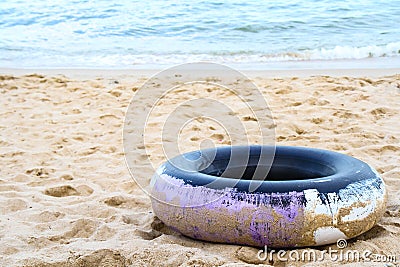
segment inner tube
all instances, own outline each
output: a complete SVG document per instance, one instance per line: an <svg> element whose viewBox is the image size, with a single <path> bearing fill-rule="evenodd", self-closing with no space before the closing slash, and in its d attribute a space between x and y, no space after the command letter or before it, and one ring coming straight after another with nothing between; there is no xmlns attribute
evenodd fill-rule
<svg viewBox="0 0 400 267"><path fill-rule="evenodd" d="M373 227L382 216L386 206L386 189L383 181L377 172L368 164L353 157L331 151L312 148L287 146L227 146L195 151L180 155L162 164L157 170L151 182L152 207L156 216L168 226L186 236L206 241L247 245L261 247L288 248L295 247L316 246L334 243L341 239L348 239L358 236Z"/></svg>

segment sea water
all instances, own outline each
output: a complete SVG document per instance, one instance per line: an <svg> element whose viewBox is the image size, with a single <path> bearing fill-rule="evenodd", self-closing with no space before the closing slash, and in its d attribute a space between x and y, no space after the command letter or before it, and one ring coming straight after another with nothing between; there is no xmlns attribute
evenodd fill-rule
<svg viewBox="0 0 400 267"><path fill-rule="evenodd" d="M0 5L0 67L33 68L127 68L139 66L169 65L197 61L209 61L231 64L256 65L301 62L324 62L342 60L382 59L380 65L396 65L400 60L400 0L308 0L265 1L243 0L219 1L215 0L195 1L169 1L159 0L145 1L123 0L118 1L98 0L61 0L57 1L43 0L1 0Z"/></svg>

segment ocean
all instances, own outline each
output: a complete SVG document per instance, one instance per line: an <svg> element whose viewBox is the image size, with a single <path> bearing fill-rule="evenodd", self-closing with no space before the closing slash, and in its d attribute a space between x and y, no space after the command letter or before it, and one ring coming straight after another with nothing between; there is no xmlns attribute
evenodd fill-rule
<svg viewBox="0 0 400 267"><path fill-rule="evenodd" d="M2 0L0 4L0 67L7 68L135 68L170 65L196 61L207 61L246 66L289 66L316 62L329 63L340 66L350 62L364 66L364 62L374 62L373 65L383 67L400 67L400 0L344 0L340 1L326 0L309 0L264 1L246 0L218 1L214 0L198 1L136 1L128 0L114 1L100 0L96 1L82 0L69 1L31 0Z"/></svg>

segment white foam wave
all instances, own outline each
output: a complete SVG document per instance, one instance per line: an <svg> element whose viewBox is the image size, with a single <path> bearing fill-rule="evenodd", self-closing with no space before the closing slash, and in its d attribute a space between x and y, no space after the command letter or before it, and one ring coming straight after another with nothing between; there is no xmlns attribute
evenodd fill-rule
<svg viewBox="0 0 400 267"><path fill-rule="evenodd" d="M186 62L203 61L211 61L225 63L262 63L271 62L294 61L323 60L356 59L390 57L400 57L400 42L396 42L380 46L374 45L362 47L339 46L329 49L324 48L318 49L306 50L298 52L291 52L264 54L260 53L247 53L203 54L170 54L158 55L154 54L138 55L131 55L124 58L124 61L130 60L132 64L136 65L145 64L178 64Z"/></svg>
<svg viewBox="0 0 400 267"><path fill-rule="evenodd" d="M374 57L383 57L400 56L400 42L396 42L381 46L375 45L361 47L341 46L337 46L332 49L317 49L309 51L308 59L316 60L320 60L345 59L358 59ZM307 60L307 53L305 57Z"/></svg>
<svg viewBox="0 0 400 267"><path fill-rule="evenodd" d="M23 65L14 66L8 62L2 62L0 57L0 64L4 67L51 68L87 68L128 68L133 66L164 65L174 65L189 62L207 61L225 64L253 64L281 62L303 62L325 60L333 61L338 60L373 58L395 58L397 63L400 56L400 42L396 42L381 46L375 45L361 47L341 46L337 46L331 49L325 48L293 52L275 53L259 53L247 52L225 53L199 53L175 54L171 53L161 54L156 53L136 54L121 54L117 52L108 54L76 55L59 55L55 58L51 55L39 55L25 59Z"/></svg>

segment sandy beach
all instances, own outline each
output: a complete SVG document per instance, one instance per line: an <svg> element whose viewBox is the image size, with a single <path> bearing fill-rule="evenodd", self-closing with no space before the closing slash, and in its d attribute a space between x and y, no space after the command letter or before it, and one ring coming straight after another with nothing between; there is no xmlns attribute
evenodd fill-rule
<svg viewBox="0 0 400 267"><path fill-rule="evenodd" d="M243 72L254 81L268 102L274 119L276 144L305 146L332 150L356 157L372 165L382 176L387 186L388 198L386 213L377 225L354 240L349 240L346 250L369 251L384 255L396 255L398 263L386 263L324 260L320 262L281 261L274 255L273 261L257 259L258 248L235 245L209 243L184 237L168 228L153 215L150 199L130 176L124 157L122 137L125 113L132 98L142 85L155 72L134 70L117 71L85 70L24 70L2 69L0 73L0 145L1 166L0 172L0 266L270 266L399 266L400 260L400 69L319 71L315 70L261 71ZM203 138L209 139L220 145L230 145L224 131L199 120L190 125L197 131L186 130L181 134L182 150L196 149ZM156 164L162 163L163 155L158 140L163 121L154 119L151 126L154 130L146 132L147 145L143 148ZM160 102L161 110L167 111L194 93L189 90L170 95L175 102ZM236 115L250 130L248 135L256 134L257 123L239 110ZM218 95L221 101L234 104L235 99L227 93ZM205 97L210 92L194 87L196 97ZM142 168L143 175L151 178L154 169ZM313 248L319 252L330 246Z"/></svg>

